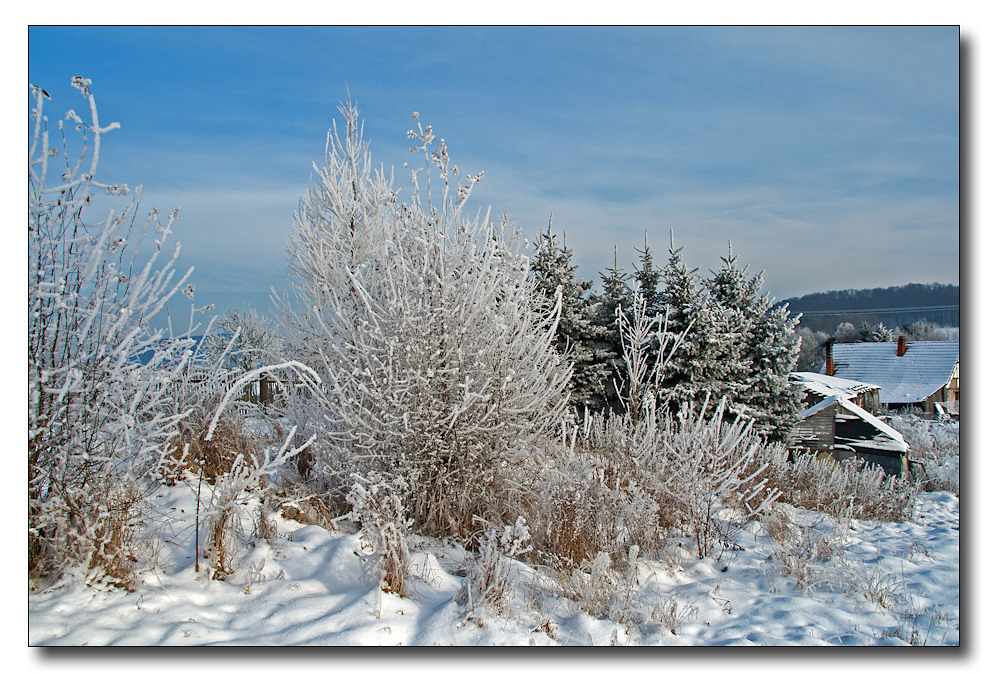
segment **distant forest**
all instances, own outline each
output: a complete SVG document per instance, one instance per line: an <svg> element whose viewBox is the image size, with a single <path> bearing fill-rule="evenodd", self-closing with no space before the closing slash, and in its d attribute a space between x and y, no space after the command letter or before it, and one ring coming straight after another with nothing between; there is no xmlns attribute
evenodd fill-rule
<svg viewBox="0 0 988 674"><path fill-rule="evenodd" d="M874 325L880 322L890 328L922 320L946 327L960 327L960 309L959 286L931 283L859 290L839 290L813 293L782 301L777 304L788 303L790 314L803 314L799 326L833 334L838 325L845 322L860 326L863 322Z"/></svg>

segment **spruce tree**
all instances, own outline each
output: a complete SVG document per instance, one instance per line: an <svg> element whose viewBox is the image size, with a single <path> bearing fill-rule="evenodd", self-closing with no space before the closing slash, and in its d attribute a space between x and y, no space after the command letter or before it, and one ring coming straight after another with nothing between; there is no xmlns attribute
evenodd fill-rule
<svg viewBox="0 0 988 674"><path fill-rule="evenodd" d="M657 316L664 311L661 300L659 286L661 279L661 270L655 267L651 250L648 245L646 230L643 249L634 249L639 253L640 267L635 267L634 280L640 297L644 302L644 315L650 319ZM646 360L647 366L650 370L654 365L658 357L657 350L659 335L651 335L650 340L650 346Z"/></svg>
<svg viewBox="0 0 988 674"><path fill-rule="evenodd" d="M621 405L616 386L617 373L623 371L624 365L618 318L618 311L627 312L631 301L631 294L628 275L618 265L618 251L615 245L613 267L604 269L607 273L599 273L602 287L602 294L593 296L595 304L595 325L599 328L598 337L600 344L600 356L604 364L605 402L613 409L620 409Z"/></svg>
<svg viewBox="0 0 988 674"><path fill-rule="evenodd" d="M533 258L531 268L535 289L547 314L554 308L557 289L561 292L561 313L553 344L558 352L565 355L573 364L573 375L570 381L571 402L575 407L598 406L602 401L606 363L603 355L606 350L601 341L603 329L594 322L594 299L590 293L592 283L576 278L576 266L572 261L572 250L566 246L564 233L563 246L559 246L551 229L551 216L548 231L540 232L536 253Z"/></svg>
<svg viewBox="0 0 988 674"><path fill-rule="evenodd" d="M788 374L792 371L799 356L800 339L795 330L799 318L790 316L786 305L764 312L755 322L750 353L751 371L745 397L751 415L755 418L754 427L771 442L784 442L788 439L792 429L798 421L801 395L797 389L789 385Z"/></svg>
<svg viewBox="0 0 988 674"><path fill-rule="evenodd" d="M728 367L730 363L728 355L732 340L725 336L729 331L724 315L705 293L696 275L697 270L687 267L683 260L682 247L676 248L672 232L670 232L669 260L660 272L665 288L658 294L662 312L668 311L667 330L674 333L686 333L683 343L667 364L659 396L660 402L675 414L690 401L700 405L708 392L715 401L726 395L731 396L733 385Z"/></svg>
<svg viewBox="0 0 988 674"><path fill-rule="evenodd" d="M725 381L731 384L724 389L729 392L731 400L743 400L751 371L750 354L753 331L756 319L769 308L768 298L757 294L762 284L761 274L748 278L747 267L739 268L729 242L728 256L721 258L723 264L705 284L711 299L721 316L726 329L721 336L723 349L717 357L723 361L720 368Z"/></svg>
<svg viewBox="0 0 988 674"><path fill-rule="evenodd" d="M795 333L797 319L790 318L786 308L771 309L773 302L766 294L759 294L763 281L762 273L748 277L747 267L740 268L729 244L728 256L721 258L724 264L707 283L710 295L730 327L724 341L728 348L723 370L734 384L729 387L735 413L742 413L754 418L754 428L769 440L785 440L795 423L798 410L797 392L788 386L788 376L798 356L798 338Z"/></svg>
<svg viewBox="0 0 988 674"><path fill-rule="evenodd" d="M656 268L654 264L651 251L648 245L646 230L643 249L634 249L639 253L641 266L635 268L634 278L637 283L639 292L645 303L646 315L651 316L658 315L660 308L660 300L659 283L661 279L661 270Z"/></svg>

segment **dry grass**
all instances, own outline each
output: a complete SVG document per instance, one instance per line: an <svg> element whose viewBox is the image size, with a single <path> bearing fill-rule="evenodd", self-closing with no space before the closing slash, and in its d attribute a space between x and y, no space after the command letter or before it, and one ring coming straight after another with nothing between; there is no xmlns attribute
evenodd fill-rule
<svg viewBox="0 0 988 674"><path fill-rule="evenodd" d="M283 518L294 520L306 525L313 524L331 530L338 529L332 520L338 515L327 503L325 498L319 495L309 486L305 484L295 484L285 488L275 491L272 500Z"/></svg>
<svg viewBox="0 0 988 674"><path fill-rule="evenodd" d="M30 587L37 588L45 577L59 575L72 565L82 566L90 579L111 584L131 591L135 588L137 566L148 544L142 534L147 515L147 500L135 484L129 481L113 480L111 484L94 480L86 488L63 492L46 500L36 518L38 528L29 529L28 550L29 579Z"/></svg>
<svg viewBox="0 0 988 674"><path fill-rule="evenodd" d="M780 490L779 501L830 515L839 519L850 517L869 520L899 522L908 520L912 514L917 488L906 479L887 475L880 467L863 465L848 461L833 461L819 458L811 453L798 454L791 461L788 451L780 446L770 446L763 449L759 462L767 465L762 475L767 481L767 488Z"/></svg>
<svg viewBox="0 0 988 674"><path fill-rule="evenodd" d="M237 457L243 455L247 460L258 459L260 450L258 440L246 427L242 418L237 414L224 413L219 419L211 438L206 440L210 419L203 418L194 422L181 421L178 433L171 439L162 470L166 484L174 484L186 469L196 475L202 475L203 479L212 484L221 476L229 473Z"/></svg>
<svg viewBox="0 0 988 674"><path fill-rule="evenodd" d="M574 568L586 561L592 560L601 552L609 549L616 539L616 516L619 505L612 491L587 479L566 484L555 482L547 490L540 515L533 524L535 546L539 553L555 565L564 568Z"/></svg>

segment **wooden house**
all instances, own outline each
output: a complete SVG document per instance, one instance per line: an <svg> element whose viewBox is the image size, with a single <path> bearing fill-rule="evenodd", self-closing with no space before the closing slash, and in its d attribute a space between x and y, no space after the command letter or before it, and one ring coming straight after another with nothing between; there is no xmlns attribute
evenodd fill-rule
<svg viewBox="0 0 988 674"><path fill-rule="evenodd" d="M851 343L832 345L832 355L827 358L822 373L877 385L879 406L886 409L914 408L931 414L936 413L938 407L959 415L959 342L908 342L901 336L897 342Z"/></svg>

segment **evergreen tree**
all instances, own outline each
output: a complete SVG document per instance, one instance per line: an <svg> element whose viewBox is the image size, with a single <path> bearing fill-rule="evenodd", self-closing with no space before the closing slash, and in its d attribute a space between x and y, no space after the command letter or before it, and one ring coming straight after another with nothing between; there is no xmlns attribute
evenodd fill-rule
<svg viewBox="0 0 988 674"><path fill-rule="evenodd" d="M644 302L644 316L648 319L655 318L664 312L659 289L659 285L662 277L660 269L656 268L653 261L652 252L648 245L646 230L643 249L634 249L639 253L640 267L635 267L634 280L640 297ZM654 334L649 337L650 345L646 357L646 366L649 370L654 366L658 358L657 346L659 341L659 335Z"/></svg>
<svg viewBox="0 0 988 674"><path fill-rule="evenodd" d="M565 355L573 364L573 375L570 381L571 403L577 407L598 406L602 400L606 363L604 355L607 351L601 340L604 329L594 322L595 301L590 292L592 283L575 277L576 266L572 263L572 250L566 246L564 233L563 246L559 246L551 229L551 216L548 231L539 233L539 240L531 268L535 289L541 298L547 316L554 308L557 289L561 292L561 313L553 344L558 352Z"/></svg>
<svg viewBox="0 0 988 674"><path fill-rule="evenodd" d="M634 249L640 254L640 268L635 268L634 278L637 283L640 295L645 302L646 315L653 316L659 314L660 302L659 283L661 279L661 270L656 268L653 262L652 253L648 245L646 231L643 249Z"/></svg>
<svg viewBox="0 0 988 674"><path fill-rule="evenodd" d="M755 418L754 428L761 433L771 442L785 442L798 420L801 394L798 389L788 385L788 373L793 370L800 353L800 339L795 330L798 318L790 318L787 304L763 313L755 322L750 350L750 368L749 385L745 393L745 401L748 407L748 413Z"/></svg>
<svg viewBox="0 0 988 674"><path fill-rule="evenodd" d="M683 343L667 364L659 396L662 403L675 413L684 405L692 401L701 404L708 391L715 400L729 394L732 381L726 368L729 364L728 351L729 342L724 336L728 329L723 314L704 292L697 279L696 270L687 267L683 260L681 247L676 249L672 232L670 232L669 260L660 272L664 287L659 296L661 311L668 311L667 331L674 333L686 333Z"/></svg>
<svg viewBox="0 0 988 674"><path fill-rule="evenodd" d="M720 313L727 328L722 337L724 349L721 353L723 375L732 385L728 387L731 400L743 399L751 371L750 355L752 335L757 318L767 311L771 304L766 296L758 296L762 283L761 273L749 278L747 267L741 268L736 263L737 259L729 242L728 256L721 258L723 265L705 282L711 299Z"/></svg>
<svg viewBox="0 0 988 674"><path fill-rule="evenodd" d="M788 376L798 356L799 340L795 333L797 319L790 318L786 306L771 310L773 302L766 294L759 294L763 281L762 274L748 276L747 267L740 268L729 244L728 256L721 258L724 264L707 283L711 298L715 302L730 328L725 335L725 345L731 346L725 353L727 360L723 369L732 384L729 388L734 411L753 417L756 430L770 440L785 440L795 423L798 410L797 392L788 386Z"/></svg>
<svg viewBox="0 0 988 674"><path fill-rule="evenodd" d="M616 386L616 375L624 369L623 350L621 344L618 311L623 311L626 315L631 303L631 294L628 275L618 265L618 253L615 245L613 267L604 269L608 274L599 273L602 287L602 294L592 296L595 308L595 325L599 328L600 357L604 363L605 402L613 409L619 409L621 405Z"/></svg>

